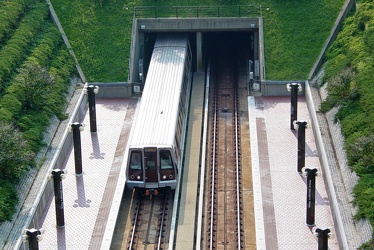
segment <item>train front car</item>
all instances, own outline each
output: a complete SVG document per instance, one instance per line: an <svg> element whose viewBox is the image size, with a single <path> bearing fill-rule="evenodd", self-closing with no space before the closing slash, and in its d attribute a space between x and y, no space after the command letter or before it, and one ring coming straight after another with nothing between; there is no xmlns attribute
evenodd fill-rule
<svg viewBox="0 0 374 250"><path fill-rule="evenodd" d="M182 165L189 99L191 84L191 54L187 34L175 33L173 34L162 34L157 37L151 59L146 79L136 120L131 135L128 155L127 168L127 187L131 189L135 188L146 194L157 194L160 189L167 188L175 189L179 178L179 173Z"/></svg>
<svg viewBox="0 0 374 250"><path fill-rule="evenodd" d="M137 188L147 193L153 193L161 188L168 188L175 189L176 187L178 167L177 161L173 160L176 158L172 155L172 150L167 148L150 147L146 147L141 149L134 149L130 150L130 155L129 159L128 172L129 177L127 184L129 188Z"/></svg>

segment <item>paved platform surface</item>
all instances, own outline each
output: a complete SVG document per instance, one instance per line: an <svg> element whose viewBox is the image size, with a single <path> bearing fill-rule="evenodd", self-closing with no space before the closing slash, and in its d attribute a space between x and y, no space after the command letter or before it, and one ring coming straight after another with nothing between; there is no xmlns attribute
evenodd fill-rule
<svg viewBox="0 0 374 250"><path fill-rule="evenodd" d="M66 160L65 165L60 168L68 171L66 177L62 182L64 207L65 226L61 228L56 228L55 201L51 196L50 205L41 224L44 229L46 230L42 241L39 242L40 249L100 249L114 192L118 178L118 173L121 166L122 159L126 145L126 138L131 128L131 121L137 99L97 99L96 104L97 128L97 133L91 133L89 126L89 116L88 112L81 123L86 125L85 129L81 132L82 158L83 173L80 177L75 175L74 153L73 150Z"/></svg>
<svg viewBox="0 0 374 250"><path fill-rule="evenodd" d="M297 131L290 130L290 97L249 97L249 116L253 181L255 206L256 236L257 249L318 249L317 239L312 232L313 226L306 226L306 196L307 190L306 177L297 172ZM320 228L331 227L334 235L334 226L329 205L329 201L322 176L318 176L316 182L315 225ZM308 121L309 126L305 132L306 150L305 167L316 167L323 174L320 165L312 127ZM304 97L299 97L298 108L298 120L310 121L306 102ZM329 249L340 249L335 236L329 240Z"/></svg>

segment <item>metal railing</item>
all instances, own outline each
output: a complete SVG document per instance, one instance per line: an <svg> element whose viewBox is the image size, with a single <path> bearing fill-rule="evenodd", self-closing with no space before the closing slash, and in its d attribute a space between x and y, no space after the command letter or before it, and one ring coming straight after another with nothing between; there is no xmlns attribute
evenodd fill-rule
<svg viewBox="0 0 374 250"><path fill-rule="evenodd" d="M223 18L232 17L236 18L241 17L257 17L261 16L261 5L246 5L244 6L142 6L134 7L134 18Z"/></svg>

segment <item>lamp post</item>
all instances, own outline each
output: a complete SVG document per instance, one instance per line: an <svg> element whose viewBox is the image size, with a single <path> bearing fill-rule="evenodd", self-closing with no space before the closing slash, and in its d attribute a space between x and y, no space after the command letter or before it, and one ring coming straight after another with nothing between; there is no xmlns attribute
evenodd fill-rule
<svg viewBox="0 0 374 250"><path fill-rule="evenodd" d="M298 149L297 166L297 170L298 172L302 172L302 170L305 166L305 130L307 127L307 122L305 121L294 121L294 127L298 132Z"/></svg>
<svg viewBox="0 0 374 250"><path fill-rule="evenodd" d="M328 240L331 236L331 229L329 228L320 228L314 227L313 230L314 234L317 236L318 240L318 250L328 250Z"/></svg>
<svg viewBox="0 0 374 250"><path fill-rule="evenodd" d="M307 186L306 207L306 225L309 226L314 226L315 224L315 191L316 187L315 178L317 175L318 170L315 168L304 168L304 173L307 177Z"/></svg>
<svg viewBox="0 0 374 250"><path fill-rule="evenodd" d="M49 178L53 178L53 183L54 191L55 201L56 219L57 227L64 227L65 223L64 218L64 213L63 196L62 183L62 179L64 179L66 174L63 170L59 169L54 169L51 174Z"/></svg>
<svg viewBox="0 0 374 250"><path fill-rule="evenodd" d="M290 83L286 86L288 91L291 92L291 114L290 129L292 130L296 129L294 127L294 121L298 120L297 119L297 109L298 95L298 91L302 91L302 87L300 83Z"/></svg>
<svg viewBox="0 0 374 250"><path fill-rule="evenodd" d="M93 132L97 132L96 112L95 101L95 94L97 94L99 90L99 87L97 86L90 85L86 87L85 92L88 96L89 111L90 125L90 131Z"/></svg>
<svg viewBox="0 0 374 250"><path fill-rule="evenodd" d="M78 176L82 174L82 160L81 143L81 139L80 132L84 130L84 125L80 123L76 122L75 122L71 124L70 123L69 131L72 131L73 133L73 142L74 150L75 168L75 172Z"/></svg>
<svg viewBox="0 0 374 250"><path fill-rule="evenodd" d="M30 228L32 229L24 229L22 239L25 243L28 239L29 243L29 249L32 250L39 250L39 244L38 242L42 240L43 237L41 236L44 234L44 230L42 229L39 230L34 228Z"/></svg>

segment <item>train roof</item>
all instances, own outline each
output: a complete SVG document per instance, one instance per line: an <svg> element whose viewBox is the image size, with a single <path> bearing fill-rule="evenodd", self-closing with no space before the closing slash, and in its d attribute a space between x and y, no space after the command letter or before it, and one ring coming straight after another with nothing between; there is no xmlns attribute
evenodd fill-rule
<svg viewBox="0 0 374 250"><path fill-rule="evenodd" d="M168 145L173 145L178 117L178 108L182 87L184 71L184 65L186 57L188 44L186 35L172 34L174 35L162 35L157 38L152 55L150 64L147 75L135 124L133 131L130 147L138 147Z"/></svg>

